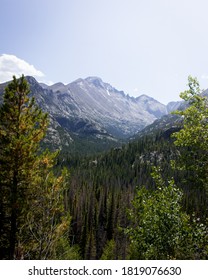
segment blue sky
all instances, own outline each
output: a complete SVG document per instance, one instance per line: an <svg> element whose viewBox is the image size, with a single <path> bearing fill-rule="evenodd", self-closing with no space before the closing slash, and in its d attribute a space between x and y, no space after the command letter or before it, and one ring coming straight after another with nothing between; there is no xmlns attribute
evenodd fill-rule
<svg viewBox="0 0 208 280"><path fill-rule="evenodd" d="M208 19L207 15L208 7L208 1L203 0L73 0L0 0L1 13L0 22L0 82L10 79L14 73L18 75L22 73L35 76L37 80L52 83L58 82L69 83L79 78L85 78L89 76L98 76L118 89L123 90L130 95L135 96L146 94L164 103L174 100L179 100L179 93L185 89L188 75L196 76L202 88L208 88Z"/></svg>

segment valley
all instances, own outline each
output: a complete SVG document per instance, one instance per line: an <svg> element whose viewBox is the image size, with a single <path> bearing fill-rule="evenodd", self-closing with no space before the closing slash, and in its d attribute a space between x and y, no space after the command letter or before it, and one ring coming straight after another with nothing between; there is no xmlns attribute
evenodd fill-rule
<svg viewBox="0 0 208 280"><path fill-rule="evenodd" d="M189 105L193 104L194 111L193 123L200 116L194 106L199 106L203 116L207 114L206 103L201 96L193 96L193 102L189 104L185 102L172 102L166 106L145 95L135 98L131 97L103 82L100 78L92 77L85 79L79 79L67 85L60 83L50 86L40 84L32 77L25 77L30 87L30 98L34 97L41 110L48 114L49 124L45 137L40 143L44 164L50 160L43 156L48 153L48 149L53 152L58 150L59 154L52 169L59 181L66 180L64 184L63 204L59 206L61 210L57 216L57 221L70 215L70 224L67 228L67 235L60 242L53 256L60 259L158 259L162 258L169 259L175 258L184 259L207 259L206 243L207 239L207 197L206 182L207 150L196 141L196 146L192 146L193 141L183 147L183 142L176 143L176 139L180 140L180 131L184 131L184 118L189 121L193 113L189 114ZM2 98L7 83L0 85L0 98ZM39 187L36 200L41 202L41 195L44 190ZM203 128L199 128L206 141L206 121ZM154 247L154 251L148 251L146 243ZM136 252L134 246L134 241L139 248ZM62 177L66 169L69 174ZM177 114L170 111L179 109ZM26 141L24 148L29 146ZM201 95L206 97L206 91ZM194 126L201 125L201 121ZM198 176L201 180L194 180ZM54 199L52 205L59 198ZM48 192L46 198L50 197ZM142 232L143 227L146 231Z"/></svg>

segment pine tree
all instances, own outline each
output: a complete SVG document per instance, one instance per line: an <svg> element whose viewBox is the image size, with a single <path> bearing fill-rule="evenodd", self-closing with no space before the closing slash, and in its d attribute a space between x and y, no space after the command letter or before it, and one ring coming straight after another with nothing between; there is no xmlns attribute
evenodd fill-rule
<svg viewBox="0 0 208 280"><path fill-rule="evenodd" d="M1 188L2 210L1 214L3 221L3 240L1 240L1 248L5 246L7 247L2 249L7 252L10 259L14 258L19 232L23 218L22 214L26 205L25 206L25 201L31 180L31 173L36 159L40 141L43 137L46 131L47 123L47 115L42 113L35 104L34 98L29 99L29 87L23 75L19 80L14 77L12 82L6 87L5 91L3 104L0 108L0 172L1 176L0 180Z"/></svg>
<svg viewBox="0 0 208 280"><path fill-rule="evenodd" d="M47 152L42 153L40 150L40 143L46 132L48 121L47 114L43 113L39 107L35 104L35 99L29 96L30 90L26 80L23 75L20 79L13 77L13 81L6 87L3 102L0 108L0 201L1 205L0 210L1 225L0 232L0 249L1 259L38 258L50 258L55 244L55 234L59 238L66 230L69 226L69 216L62 214L66 214L63 208L63 198L66 173L56 177L53 173L52 169L54 162L55 156Z"/></svg>

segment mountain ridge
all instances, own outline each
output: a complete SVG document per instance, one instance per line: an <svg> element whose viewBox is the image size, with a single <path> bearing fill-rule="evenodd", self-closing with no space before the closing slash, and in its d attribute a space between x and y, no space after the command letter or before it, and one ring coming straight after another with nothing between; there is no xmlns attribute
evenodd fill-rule
<svg viewBox="0 0 208 280"><path fill-rule="evenodd" d="M94 146L99 141L103 141L111 146L118 145L119 139L128 139L159 118L168 114L166 105L162 104L153 98L144 94L138 97L131 97L122 91L118 90L111 85L102 81L100 77L91 76L84 79L80 78L70 83L66 84L59 82L52 85L47 85L42 83L38 83L34 77L25 76L30 86L31 95L35 97L38 105L49 114L50 124L46 141L48 143L52 141L53 146L60 149L67 148L78 139L85 139ZM2 96L3 90L8 83L0 84L0 96Z"/></svg>

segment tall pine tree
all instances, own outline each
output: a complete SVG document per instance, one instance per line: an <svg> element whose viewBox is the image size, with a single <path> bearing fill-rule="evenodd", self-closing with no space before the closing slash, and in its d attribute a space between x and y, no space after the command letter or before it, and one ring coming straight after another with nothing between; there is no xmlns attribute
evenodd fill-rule
<svg viewBox="0 0 208 280"><path fill-rule="evenodd" d="M13 77L13 81L6 87L2 105L0 107L0 213L0 259L6 259L33 258L48 258L52 257L52 247L55 246L54 235L61 236L69 225L69 216L65 215L65 209L63 207L63 187L65 184L65 179L62 175L56 179L52 171L55 155L52 155L48 152L41 153L40 148L40 143L46 133L48 122L47 114L43 113L39 107L35 104L35 99L29 97L30 90L26 80L23 75L20 79ZM47 224L44 219L47 212ZM48 236L43 235L48 232ZM47 243L47 248L43 248Z"/></svg>

